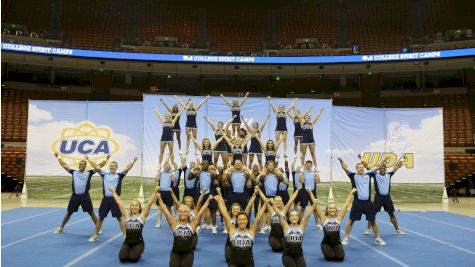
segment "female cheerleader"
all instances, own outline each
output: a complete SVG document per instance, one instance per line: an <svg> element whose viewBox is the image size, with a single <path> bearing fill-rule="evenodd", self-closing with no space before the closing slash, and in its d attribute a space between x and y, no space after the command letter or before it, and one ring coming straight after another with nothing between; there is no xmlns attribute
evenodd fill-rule
<svg viewBox="0 0 475 267"><path fill-rule="evenodd" d="M268 140L265 146L264 145L258 135L257 135L255 136L264 152L265 158L265 164L267 167L267 162L270 161L274 161L274 162L278 161L278 156L277 151L279 147L279 146L284 139L282 135L275 145L273 140Z"/></svg>
<svg viewBox="0 0 475 267"><path fill-rule="evenodd" d="M268 241L269 245L273 252L282 252L285 246L284 231L281 224L280 225L278 214L276 213L277 209L283 218L287 218L287 213L291 206L291 205L301 189L301 186L295 190L287 204L285 204L280 196L276 196L273 200L274 204L274 208L270 209L268 206L268 212L271 214L270 221L271 228ZM261 199L264 195L261 191Z"/></svg>
<svg viewBox="0 0 475 267"><path fill-rule="evenodd" d="M324 108L322 108L312 121L310 115L305 115L303 118L299 115L296 112L296 115L300 122L302 129L302 134L303 136L301 146L301 165L304 166L305 159L307 147L311 150L310 151L312 158L313 162L317 167L317 163L315 153L315 143L313 134L313 128L315 124L321 115L322 111L323 113Z"/></svg>
<svg viewBox="0 0 475 267"><path fill-rule="evenodd" d="M219 142L215 142L219 145L215 146L213 158L214 156L214 165L217 166L219 158L220 155L224 166L227 166L228 161L229 157L228 152L228 146L227 141L223 140ZM235 117L234 116L227 122L225 126L224 125L222 121L219 121L217 127L211 122L207 116L204 116L204 117L214 132L216 141L226 134L226 129L228 129L230 124L231 124Z"/></svg>
<svg viewBox="0 0 475 267"><path fill-rule="evenodd" d="M268 114L261 126L262 127L259 127L259 123L255 121L252 124L252 129L248 124L246 120L245 120L243 116L241 116L243 122L249 133L252 136L249 151L249 161L248 165L250 169L253 164L254 157L256 154L258 161L258 163L261 170L263 168L262 159L263 150L259 142L255 136L259 136L260 137L263 130L270 116L270 114Z"/></svg>
<svg viewBox="0 0 475 267"><path fill-rule="evenodd" d="M181 145L181 132L180 121L180 117L178 116L178 118L174 125L173 130L171 130L175 133L178 144L179 149L179 153L180 155L182 154ZM171 109L167 104L166 104L162 98L160 98L160 100L168 111L168 112L172 114L172 119L174 119L177 115L179 111L179 108L177 104L174 104ZM186 102L187 105L190 100L190 99Z"/></svg>
<svg viewBox="0 0 475 267"><path fill-rule="evenodd" d="M127 262L131 262L133 263L138 262L144 250L144 243L142 233L143 228L151 207L157 196L157 191L153 192L143 210L139 201L137 200L132 200L129 211L126 209L120 197L116 192L113 186L109 186L109 189L122 214L123 215L126 227L126 234L125 239L119 253L119 259L122 263Z"/></svg>
<svg viewBox="0 0 475 267"><path fill-rule="evenodd" d="M231 139L226 135L223 136L223 137L231 148L232 154L232 159L231 163L232 163L237 159L243 160L244 148L245 147L246 147L248 142L252 136L251 135L247 135L245 139L241 139L240 137L234 137Z"/></svg>
<svg viewBox="0 0 475 267"><path fill-rule="evenodd" d="M187 103L185 103L179 99L175 94L174 96L179 103L186 109L186 113L187 117L185 129L187 138L186 145L186 154L190 153L189 152L190 138L192 134L195 139L197 138L197 125L196 118L198 111L204 103L208 100L210 96L209 95L205 98L195 107L195 106L194 102L190 100L189 99Z"/></svg>
<svg viewBox="0 0 475 267"><path fill-rule="evenodd" d="M261 218L269 202L269 198L264 200L265 204L259 211L253 224L248 229L249 217L245 212L239 212L236 216L236 227L232 224L230 216L227 212L225 203L221 197L218 196L214 198L218 203L218 207L222 216L224 217L225 225L226 229L227 229L230 242L231 251L229 259L228 267L254 267L254 262L252 248L253 248L254 238Z"/></svg>
<svg viewBox="0 0 475 267"><path fill-rule="evenodd" d="M247 167L248 151L247 143L244 147L243 151L243 155L242 160L244 165ZM247 131L243 128L241 128L240 127L238 136L241 140L245 140L248 135ZM251 137L252 139L252 136Z"/></svg>
<svg viewBox="0 0 475 267"><path fill-rule="evenodd" d="M240 212L242 212L241 206L237 203L233 203L230 208L230 213L232 217L231 222L234 226L236 226L237 216ZM250 216L250 212L258 194L259 188L255 187L252 195L244 211L247 215L249 218ZM229 258L231 253L230 240L228 235L225 245L225 258L227 263L229 262ZM221 192L220 188L217 188L218 195L222 198ZM226 227L223 231L224 234L228 234ZM247 226L248 228L249 226L249 222Z"/></svg>
<svg viewBox="0 0 475 267"><path fill-rule="evenodd" d="M330 261L344 261L345 254L340 238L340 226L342 219L343 219L352 199L353 194L358 191L354 187L349 193L341 210L338 214L337 211L336 204L333 202L329 202L324 213L318 205L318 199L313 198L313 194L309 194L314 205L316 204L316 216L320 217L323 224L324 237L321 243L321 249L324 256L325 260Z"/></svg>
<svg viewBox="0 0 475 267"><path fill-rule="evenodd" d="M156 107L154 107L154 110L156 114L160 120L163 125L163 129L160 144L159 165L163 164L162 163L163 155L165 148L165 146L168 146L168 150L170 154L170 158L174 161L173 138L173 129L174 125L177 121L178 120L180 115L184 110L184 108L179 111L173 119L170 113L166 114L164 119Z"/></svg>
<svg viewBox="0 0 475 267"><path fill-rule="evenodd" d="M167 209L165 204L159 194L158 198L160 206L164 212L166 218L173 232L174 240L170 258L169 267L189 267L193 266L194 252L192 245L192 240L197 227L198 227L201 217L208 207L211 197L207 199L199 211L196 215L195 219L191 222L190 215L190 208L185 205L181 205L179 209L179 214L177 219L174 219Z"/></svg>
<svg viewBox="0 0 475 267"><path fill-rule="evenodd" d="M298 151L300 151L300 146L302 142L302 130L300 122L296 114L300 115L300 110L296 109L293 111L295 112L295 116L290 113L290 111L286 114L290 117L294 123L294 158L298 158ZM311 111L312 107L311 105L302 116L304 117Z"/></svg>
<svg viewBox="0 0 475 267"><path fill-rule="evenodd" d="M285 267L306 267L306 263L303 254L302 244L303 240L303 234L309 218L318 204L313 204L311 210L308 211L305 216L301 219L298 212L296 210L292 210L289 215L289 224L286 219L282 213L276 213L282 226L283 230L285 234L285 246L283 250L282 258L282 262ZM275 209L270 205L270 210Z"/></svg>
<svg viewBox="0 0 475 267"><path fill-rule="evenodd" d="M202 144L199 144L196 139L192 136L191 138L195 145L195 147L201 154L202 160L208 160L209 164L213 164L213 153L217 146L223 141L224 137L225 136L220 137L215 143L213 146L209 138L205 138L202 140Z"/></svg>
<svg viewBox="0 0 475 267"><path fill-rule="evenodd" d="M276 116L277 122L275 131L276 135L276 139L274 140L279 140L281 136L283 136L284 142L284 158L287 158L287 128L286 121L288 112L294 107L295 103L298 99L299 98L295 98L293 102L291 104L288 109L285 109L285 106L282 104L279 105L279 109L276 109L276 108L273 104L269 95L268 97L269 103L272 109L276 114Z"/></svg>
<svg viewBox="0 0 475 267"><path fill-rule="evenodd" d="M247 92L240 104L237 98L233 99L233 103L231 104L226 98L223 94L220 95L231 110L232 114L232 116L235 116L232 123L233 130L232 135L237 135L241 122L241 118L240 113L245 101L248 97L249 96L249 92Z"/></svg>

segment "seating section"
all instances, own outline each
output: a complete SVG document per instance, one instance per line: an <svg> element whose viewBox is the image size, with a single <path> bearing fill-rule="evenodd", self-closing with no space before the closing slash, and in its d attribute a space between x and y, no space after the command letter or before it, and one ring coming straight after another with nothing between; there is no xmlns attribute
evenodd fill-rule
<svg viewBox="0 0 475 267"><path fill-rule="evenodd" d="M48 29L48 26L51 8L50 7L52 0L37 0L33 1L27 0L7 0L2 2L2 23L5 22L17 24L26 25L29 32L36 32L39 34L43 32Z"/></svg>
<svg viewBox="0 0 475 267"><path fill-rule="evenodd" d="M26 142L27 131L28 111L28 100L27 91L19 90L8 89L6 90L2 90L1 97L1 135L2 141L11 142Z"/></svg>
<svg viewBox="0 0 475 267"><path fill-rule="evenodd" d="M445 166L445 176L446 184L449 184L461 178L466 177L475 173L475 154L472 154L460 152L449 152L445 154L444 158Z"/></svg>
<svg viewBox="0 0 475 267"><path fill-rule="evenodd" d="M18 178L19 180L23 180L25 173L26 146L7 146L2 148L1 155L1 166L2 172L9 174L14 177Z"/></svg>

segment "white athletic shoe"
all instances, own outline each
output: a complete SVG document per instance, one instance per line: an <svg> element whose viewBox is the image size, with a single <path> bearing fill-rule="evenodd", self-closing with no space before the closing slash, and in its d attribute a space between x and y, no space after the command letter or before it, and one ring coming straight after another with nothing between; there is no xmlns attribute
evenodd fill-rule
<svg viewBox="0 0 475 267"><path fill-rule="evenodd" d="M89 239L88 241L91 242L95 242L98 238L98 236L95 232Z"/></svg>
<svg viewBox="0 0 475 267"><path fill-rule="evenodd" d="M296 153L294 156L294 159L297 159L298 157L298 155Z"/></svg>
<svg viewBox="0 0 475 267"><path fill-rule="evenodd" d="M366 229L364 233L366 235L370 235L370 229Z"/></svg>
<svg viewBox="0 0 475 267"><path fill-rule="evenodd" d="M103 234L102 228L101 230L99 230L98 234Z"/></svg>
<svg viewBox="0 0 475 267"><path fill-rule="evenodd" d="M266 227L262 227L260 231L260 234L264 235L266 231Z"/></svg>
<svg viewBox="0 0 475 267"><path fill-rule="evenodd" d="M212 232L212 234L217 234L217 227L215 226L211 226Z"/></svg>
<svg viewBox="0 0 475 267"><path fill-rule="evenodd" d="M52 233L57 234L62 234L63 232L63 228L59 228L57 229Z"/></svg>
<svg viewBox="0 0 475 267"><path fill-rule="evenodd" d="M196 229L196 233L199 234L201 230L201 228L199 225Z"/></svg>
<svg viewBox="0 0 475 267"><path fill-rule="evenodd" d="M225 228L222 233L224 234L228 234L227 229Z"/></svg>
<svg viewBox="0 0 475 267"><path fill-rule="evenodd" d="M349 239L345 237L341 242L342 244L346 246L347 245L349 244Z"/></svg>
<svg viewBox="0 0 475 267"><path fill-rule="evenodd" d="M395 233L399 235L405 235L406 233L400 229L396 229L398 230L395 230Z"/></svg>
<svg viewBox="0 0 475 267"><path fill-rule="evenodd" d="M375 240L375 244L382 245L380 246L386 245L386 244L382 238L376 238Z"/></svg>
<svg viewBox="0 0 475 267"><path fill-rule="evenodd" d="M208 230L212 230L212 225L208 224L207 227Z"/></svg>
<svg viewBox="0 0 475 267"><path fill-rule="evenodd" d="M183 153L181 149L179 151L179 155L182 155Z"/></svg>
<svg viewBox="0 0 475 267"><path fill-rule="evenodd" d="M317 224L316 227L316 229L322 231L323 229L323 227L321 225Z"/></svg>
<svg viewBox="0 0 475 267"><path fill-rule="evenodd" d="M158 223L154 226L157 228L161 228L161 223Z"/></svg>

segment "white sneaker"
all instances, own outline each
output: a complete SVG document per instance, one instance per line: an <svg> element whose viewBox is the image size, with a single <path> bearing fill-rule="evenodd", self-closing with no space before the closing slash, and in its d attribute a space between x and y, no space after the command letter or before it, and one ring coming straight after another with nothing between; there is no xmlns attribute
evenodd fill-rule
<svg viewBox="0 0 475 267"><path fill-rule="evenodd" d="M227 229L225 228L222 233L224 234L228 234Z"/></svg>
<svg viewBox="0 0 475 267"><path fill-rule="evenodd" d="M386 244L382 238L376 238L375 240L375 244L382 245L380 246L386 245Z"/></svg>
<svg viewBox="0 0 475 267"><path fill-rule="evenodd" d="M321 225L317 224L316 227L316 229L322 231L323 229L323 227Z"/></svg>
<svg viewBox="0 0 475 267"><path fill-rule="evenodd" d="M102 228L101 230L99 230L98 234L103 234Z"/></svg>
<svg viewBox="0 0 475 267"><path fill-rule="evenodd" d="M370 235L370 229L366 229L364 233L366 235Z"/></svg>
<svg viewBox="0 0 475 267"><path fill-rule="evenodd" d="M211 226L212 232L212 234L217 234L217 227L215 226Z"/></svg>
<svg viewBox="0 0 475 267"><path fill-rule="evenodd" d="M271 230L271 226L269 225L267 226L266 227L266 232L267 230L270 231Z"/></svg>
<svg viewBox="0 0 475 267"><path fill-rule="evenodd" d="M347 245L349 244L349 239L345 237L341 242L342 244L346 246Z"/></svg>
<svg viewBox="0 0 475 267"><path fill-rule="evenodd" d="M212 229L212 225L208 224L206 227L206 229L211 230Z"/></svg>
<svg viewBox="0 0 475 267"><path fill-rule="evenodd" d="M262 227L260 231L260 234L264 235L266 231L266 227Z"/></svg>
<svg viewBox="0 0 475 267"><path fill-rule="evenodd" d="M395 230L395 233L399 235L405 235L406 233L400 229L396 229L398 230Z"/></svg>
<svg viewBox="0 0 475 267"><path fill-rule="evenodd" d="M89 239L88 241L91 242L95 242L98 238L98 236L95 232Z"/></svg>
<svg viewBox="0 0 475 267"><path fill-rule="evenodd" d="M298 155L296 153L294 156L294 159L297 159L298 157Z"/></svg>
<svg viewBox="0 0 475 267"><path fill-rule="evenodd" d="M201 230L201 228L199 225L196 229L196 233L199 234Z"/></svg>
<svg viewBox="0 0 475 267"><path fill-rule="evenodd" d="M154 226L157 228L161 228L161 224L159 223L158 223Z"/></svg>
<svg viewBox="0 0 475 267"><path fill-rule="evenodd" d="M63 232L63 228L59 228L57 229L52 233L57 234L62 234Z"/></svg>
<svg viewBox="0 0 475 267"><path fill-rule="evenodd" d="M181 149L179 151L179 155L182 155L183 153Z"/></svg>

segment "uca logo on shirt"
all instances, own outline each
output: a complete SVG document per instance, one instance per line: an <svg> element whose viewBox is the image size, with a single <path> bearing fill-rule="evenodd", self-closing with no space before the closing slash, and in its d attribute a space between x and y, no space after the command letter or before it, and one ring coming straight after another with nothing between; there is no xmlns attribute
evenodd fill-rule
<svg viewBox="0 0 475 267"><path fill-rule="evenodd" d="M51 149L53 153L58 153L66 162L78 167L79 161L83 160L87 154L93 162L99 162L105 159L109 155L117 154L119 150L119 145L117 141L112 138L113 130L106 126L97 126L91 122L81 122L75 127L67 127L62 129L60 133L60 137L51 144Z"/></svg>
<svg viewBox="0 0 475 267"><path fill-rule="evenodd" d="M379 163L383 156L385 156L389 159L387 159L386 167L390 168L394 166L399 160L403 160L403 162L402 166L404 166L408 169L413 169L414 167L414 153L405 153L399 156L395 153L391 152L364 152L362 155L361 159L366 162L367 162L370 168L374 167L377 163Z"/></svg>

